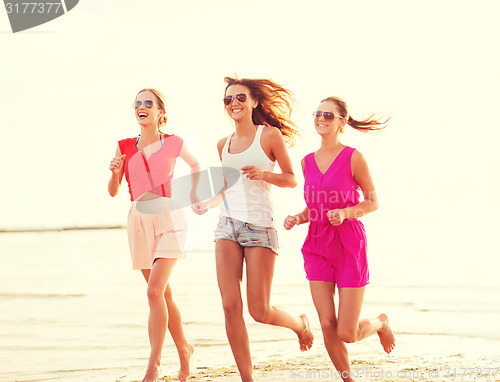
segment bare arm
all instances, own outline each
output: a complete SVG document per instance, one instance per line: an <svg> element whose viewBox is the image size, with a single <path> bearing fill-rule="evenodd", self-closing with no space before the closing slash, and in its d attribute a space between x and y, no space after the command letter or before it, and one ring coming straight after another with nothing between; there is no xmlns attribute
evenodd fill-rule
<svg viewBox="0 0 500 382"><path fill-rule="evenodd" d="M190 167L192 183L192 189L191 187L190 197L191 203L199 202L199 200L196 193L197 187L199 181L200 173L200 166L198 160L194 156L188 149L185 144L183 144L180 152L180 156Z"/></svg>
<svg viewBox="0 0 500 382"><path fill-rule="evenodd" d="M282 173L275 173L261 170L253 166L246 166L242 168L243 172L242 174L247 176L250 180L263 180L279 187L288 187L292 188L296 186L297 182L294 175L292 163L288 154L284 139L280 131L276 128L272 127L264 128L264 139L266 147L270 147L271 154L272 154L278 163Z"/></svg>
<svg viewBox="0 0 500 382"><path fill-rule="evenodd" d="M119 190L123 174L124 169L123 165L124 163L125 155L126 154L122 155L119 147L118 145L115 153L115 157L112 160L110 164L110 169L112 173L109 181L108 182L108 192L112 197L116 196Z"/></svg>
<svg viewBox="0 0 500 382"><path fill-rule="evenodd" d="M302 224L307 223L310 221L310 216L308 207L306 206L302 211L294 215L289 215L285 218L284 227L288 230L292 228L293 226ZM304 175L304 171L305 163L303 158L301 162L302 168L303 173Z"/></svg>
<svg viewBox="0 0 500 382"><path fill-rule="evenodd" d="M218 206L222 203L224 193L227 189L227 183L225 183L221 190L214 196L208 200L204 202L199 202L192 206L192 210L197 214L201 215L205 213L209 209L214 208ZM227 138L222 138L224 139L219 140L217 144L220 159L222 160L222 150Z"/></svg>

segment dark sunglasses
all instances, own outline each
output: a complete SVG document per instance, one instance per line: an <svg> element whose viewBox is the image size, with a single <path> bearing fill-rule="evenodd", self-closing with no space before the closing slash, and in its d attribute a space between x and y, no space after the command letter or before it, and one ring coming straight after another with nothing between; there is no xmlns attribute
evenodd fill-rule
<svg viewBox="0 0 500 382"><path fill-rule="evenodd" d="M153 107L154 103L152 100L146 100L143 102L139 101L135 101L133 104L134 109L138 109L144 102L144 107L148 108L146 109L150 109Z"/></svg>
<svg viewBox="0 0 500 382"><path fill-rule="evenodd" d="M243 93L239 93L241 94L236 94L234 97L238 101L242 103L246 101L247 99L247 95ZM232 95L228 95L223 98L223 101L226 106L227 106L233 102L233 96Z"/></svg>
<svg viewBox="0 0 500 382"><path fill-rule="evenodd" d="M317 111L312 114L314 117L319 119L322 115L324 118L324 119L329 121L334 120L335 117L344 118L346 118L339 115L335 115L334 113L330 112L325 112Z"/></svg>

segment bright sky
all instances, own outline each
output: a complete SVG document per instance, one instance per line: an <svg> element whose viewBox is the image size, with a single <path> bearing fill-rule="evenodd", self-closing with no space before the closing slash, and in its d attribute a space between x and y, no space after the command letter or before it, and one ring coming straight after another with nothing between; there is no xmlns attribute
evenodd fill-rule
<svg viewBox="0 0 500 382"><path fill-rule="evenodd" d="M294 116L302 131L302 140L290 151L299 180L301 157L320 146L310 115L324 96L336 95L346 100L354 117L362 117L373 110L388 113L393 117L387 131L371 136L348 130L343 142L356 147L367 157L383 207L382 216L416 215L458 219L468 222L492 218L500 210L490 197L500 185L498 178L497 138L500 124L497 120L500 58L498 48L500 3L496 1L350 1L253 1L82 0L73 10L63 17L28 31L12 35L6 12L0 10L0 136L1 189L0 228L47 227L124 223L129 202L125 184L115 200L107 195L108 167L119 139L139 134L131 104L139 88L156 87L167 95L168 131L187 137L200 159L207 165L217 165L216 141L233 130L222 109L223 76L237 74L241 77L266 77L283 84L295 93L298 103ZM298 211L303 206L301 188L277 192L279 215Z"/></svg>

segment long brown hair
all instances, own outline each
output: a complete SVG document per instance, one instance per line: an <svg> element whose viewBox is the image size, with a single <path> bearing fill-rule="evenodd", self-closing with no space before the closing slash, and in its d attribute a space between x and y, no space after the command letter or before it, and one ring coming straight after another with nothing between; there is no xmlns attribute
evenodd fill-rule
<svg viewBox="0 0 500 382"><path fill-rule="evenodd" d="M250 93L251 98L257 101L259 105L252 111L252 120L255 125L264 125L273 126L279 129L285 140L291 147L294 143L295 137L299 135L297 127L291 118L292 105L296 103L295 98L292 92L271 80L265 79L254 79L225 77L224 81L228 84L225 89L225 93L230 86L239 84L248 88Z"/></svg>
<svg viewBox="0 0 500 382"><path fill-rule="evenodd" d="M165 126L167 122L166 111L166 106L165 108L166 102L165 97L162 92L156 89L152 88L144 88L138 92L136 98L141 93L147 91L151 92L156 96L158 103L158 107L162 110L164 111L164 115L159 118L158 123L158 131L163 134L165 134L161 131L161 127Z"/></svg>
<svg viewBox="0 0 500 382"><path fill-rule="evenodd" d="M359 131L363 132L378 131L384 129L389 121L390 117L384 120L381 118L376 118L375 112L365 119L359 120L355 120L349 115L347 105L345 101L340 98L332 96L322 100L321 102L325 102L327 101L336 104L339 110L339 114L347 120L347 124L353 128Z"/></svg>

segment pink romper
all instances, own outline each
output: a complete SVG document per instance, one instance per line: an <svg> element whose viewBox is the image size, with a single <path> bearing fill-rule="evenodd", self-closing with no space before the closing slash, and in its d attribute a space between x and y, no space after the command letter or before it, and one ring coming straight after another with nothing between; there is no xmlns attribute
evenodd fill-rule
<svg viewBox="0 0 500 382"><path fill-rule="evenodd" d="M326 214L329 210L346 208L359 204L360 200L360 187L352 176L351 163L352 154L356 149L346 146L323 175L318 168L313 152L304 157L304 172L305 176L304 195L311 219L309 226L308 233L302 248L304 263L307 279L311 281L324 281L337 283L338 288L349 287L361 287L368 284L369 278L366 249L366 238L364 226L358 219L345 219L341 225L335 227L330 223Z"/></svg>

